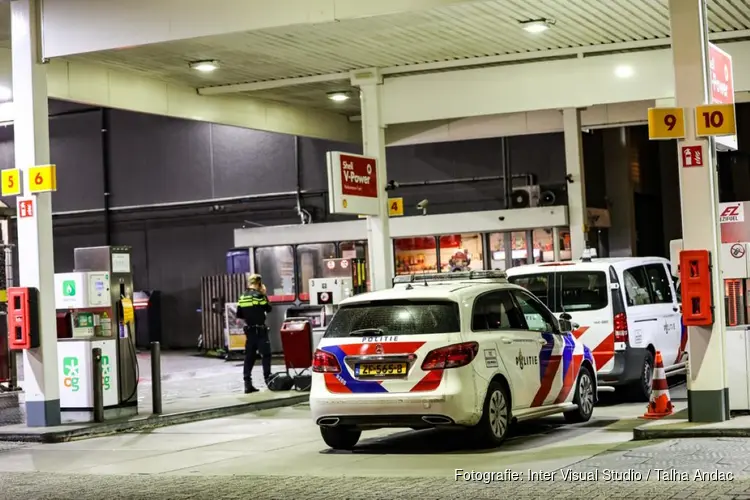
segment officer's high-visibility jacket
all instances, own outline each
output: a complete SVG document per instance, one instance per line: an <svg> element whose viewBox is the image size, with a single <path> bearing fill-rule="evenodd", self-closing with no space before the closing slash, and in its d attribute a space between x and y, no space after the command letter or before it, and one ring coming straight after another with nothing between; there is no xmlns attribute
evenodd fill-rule
<svg viewBox="0 0 750 500"><path fill-rule="evenodd" d="M271 311L271 306L266 295L254 289L248 289L242 295L239 300L237 310L237 318L245 321L248 326L259 326L265 324L266 314Z"/></svg>

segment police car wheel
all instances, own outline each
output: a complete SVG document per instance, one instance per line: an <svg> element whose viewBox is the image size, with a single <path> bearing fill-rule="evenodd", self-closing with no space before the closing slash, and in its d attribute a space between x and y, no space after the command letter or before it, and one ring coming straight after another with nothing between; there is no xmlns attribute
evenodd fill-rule
<svg viewBox="0 0 750 500"><path fill-rule="evenodd" d="M565 419L568 423L580 423L589 421L593 412L595 398L593 376L590 370L586 367L581 367L578 379L576 383L576 390L573 403L577 405L577 408L563 414Z"/></svg>
<svg viewBox="0 0 750 500"><path fill-rule="evenodd" d="M636 402L648 402L650 399L652 387L652 381L654 365L654 357L649 350L647 351L640 372L640 376L637 380L633 382L629 388L629 394L632 400Z"/></svg>
<svg viewBox="0 0 750 500"><path fill-rule="evenodd" d="M343 427L320 427L321 435L326 445L335 450L350 450L354 448L358 442L361 436L361 431L355 429Z"/></svg>
<svg viewBox="0 0 750 500"><path fill-rule="evenodd" d="M503 442L507 436L511 421L511 409L510 398L507 390L504 385L497 382L491 382L488 388L484 404L482 417L480 421L474 429L474 433L478 444L486 445L497 446Z"/></svg>

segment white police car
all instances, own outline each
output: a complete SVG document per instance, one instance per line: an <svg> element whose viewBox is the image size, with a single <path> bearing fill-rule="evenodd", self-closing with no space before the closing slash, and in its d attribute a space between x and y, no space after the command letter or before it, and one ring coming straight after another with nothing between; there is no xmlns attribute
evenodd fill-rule
<svg viewBox="0 0 750 500"><path fill-rule="evenodd" d="M419 428L450 426L470 428L483 443L497 445L505 439L510 423L562 412L569 422L585 422L591 417L597 394L595 361L590 351L572 336L569 322L557 319L536 297L521 287L509 283L502 271L476 271L402 276L394 279L394 288L355 296L341 303L314 355L310 405L313 416L327 445L335 449L350 449L355 446L364 430L388 427Z"/></svg>

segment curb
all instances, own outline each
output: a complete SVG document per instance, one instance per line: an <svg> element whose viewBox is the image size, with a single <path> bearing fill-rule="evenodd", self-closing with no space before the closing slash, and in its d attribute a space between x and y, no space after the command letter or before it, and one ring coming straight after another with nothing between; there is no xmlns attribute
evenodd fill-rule
<svg viewBox="0 0 750 500"><path fill-rule="evenodd" d="M675 429L641 428L633 429L633 440L636 441L662 439L702 438L723 438L727 437L734 438L745 438L750 437L750 428L697 428Z"/></svg>
<svg viewBox="0 0 750 500"><path fill-rule="evenodd" d="M120 433L143 431L169 426L201 421L270 409L292 406L309 401L309 393L299 395L262 401L243 403L219 407L137 418L132 420L99 424L75 429L37 433L20 432L16 433L0 431L0 441L52 444L99 437Z"/></svg>

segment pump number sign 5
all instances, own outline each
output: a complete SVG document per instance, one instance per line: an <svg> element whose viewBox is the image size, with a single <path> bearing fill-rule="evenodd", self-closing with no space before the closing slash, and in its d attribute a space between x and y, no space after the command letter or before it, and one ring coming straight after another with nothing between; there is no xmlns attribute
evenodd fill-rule
<svg viewBox="0 0 750 500"><path fill-rule="evenodd" d="M43 165L29 168L29 176L28 180L29 184L29 190L31 193L50 192L55 192L57 187L56 180L56 165Z"/></svg>
<svg viewBox="0 0 750 500"><path fill-rule="evenodd" d="M654 140L682 139L686 136L685 127L684 112L682 108L649 108L648 115L649 139Z"/></svg>
<svg viewBox="0 0 750 500"><path fill-rule="evenodd" d="M730 136L736 134L736 128L734 104L714 104L710 105L696 106L696 135L700 137L711 136Z"/></svg>
<svg viewBox="0 0 750 500"><path fill-rule="evenodd" d="M2 171L2 196L15 196L21 194L21 174L19 169L6 169Z"/></svg>

